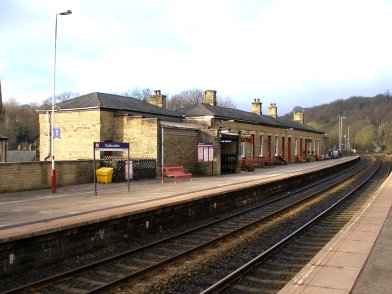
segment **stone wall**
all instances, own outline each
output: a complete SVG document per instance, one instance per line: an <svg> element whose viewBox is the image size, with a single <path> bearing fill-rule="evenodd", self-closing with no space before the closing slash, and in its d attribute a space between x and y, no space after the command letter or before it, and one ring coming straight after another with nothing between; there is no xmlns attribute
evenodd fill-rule
<svg viewBox="0 0 392 294"><path fill-rule="evenodd" d="M183 166L187 172L196 173L197 171L197 146L200 139L200 132L193 130L178 129L170 128L164 128L164 166ZM161 161L157 164L161 165Z"/></svg>
<svg viewBox="0 0 392 294"><path fill-rule="evenodd" d="M50 175L51 167L51 162L40 161L40 162L5 163L0 163L0 193L49 188L51 187L51 179ZM73 185L94 182L94 175L93 160L79 160L77 161L57 161L55 166L56 172L56 186Z"/></svg>
<svg viewBox="0 0 392 294"><path fill-rule="evenodd" d="M55 113L55 128L60 128L61 138L56 138L54 142L55 145L54 150L56 160L89 159L93 159L93 142L100 141L101 115L98 109L93 110L73 111L64 111ZM48 129L48 117L46 113L39 113L40 137L40 142L39 155L40 160L44 160L49 155L50 157L50 143ZM102 120L106 120L105 116Z"/></svg>
<svg viewBox="0 0 392 294"><path fill-rule="evenodd" d="M140 116L119 116L114 118L113 131L113 141L122 142L129 142L130 146L130 151L131 157L146 157L158 159L158 118L143 118Z"/></svg>

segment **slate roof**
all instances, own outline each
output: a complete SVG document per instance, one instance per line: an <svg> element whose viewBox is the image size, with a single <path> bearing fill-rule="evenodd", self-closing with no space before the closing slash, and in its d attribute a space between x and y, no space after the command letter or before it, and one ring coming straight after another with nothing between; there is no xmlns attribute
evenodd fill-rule
<svg viewBox="0 0 392 294"><path fill-rule="evenodd" d="M2 135L0 135L0 140L6 141L7 139L8 141L8 138Z"/></svg>
<svg viewBox="0 0 392 294"><path fill-rule="evenodd" d="M266 115L259 115L255 113L251 112L242 111L237 109L214 106L210 104L204 103L199 104L186 107L177 111L184 116L192 117L199 116L212 116L216 118L239 121L244 122L265 125L274 127L287 128L293 128L298 130L302 130L311 132L324 134L324 132L315 129L308 126L304 124L287 119L276 118Z"/></svg>
<svg viewBox="0 0 392 294"><path fill-rule="evenodd" d="M129 111L134 113L143 114L152 114L160 116L168 116L172 117L181 118L181 115L173 111L156 106L144 101L137 99L129 97L111 94L96 92L91 93L67 100L56 105L61 110L88 109L95 108L116 110L125 111Z"/></svg>
<svg viewBox="0 0 392 294"><path fill-rule="evenodd" d="M169 128L178 128L183 129L198 130L202 129L202 126L195 124L180 122L175 122L161 121L161 126Z"/></svg>

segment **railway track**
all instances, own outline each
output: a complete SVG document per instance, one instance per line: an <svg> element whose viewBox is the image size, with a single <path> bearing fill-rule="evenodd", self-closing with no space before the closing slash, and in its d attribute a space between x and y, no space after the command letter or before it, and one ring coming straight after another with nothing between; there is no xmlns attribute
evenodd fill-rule
<svg viewBox="0 0 392 294"><path fill-rule="evenodd" d="M159 271L173 263L180 263L191 255L213 248L218 244L236 238L245 232L254 230L255 227L273 223L275 219L291 212L322 193L361 173L369 163L365 160L351 168L333 176L296 190L274 198L259 205L213 222L182 233L100 261L26 285L5 291L4 293L27 293L31 292L48 293L89 293L106 292L113 288L126 284L130 285L144 282L144 277L154 275Z"/></svg>
<svg viewBox="0 0 392 294"><path fill-rule="evenodd" d="M302 269L357 212L364 204L368 199L368 194L356 192L372 179L377 172L385 179L390 172L391 166L389 162L385 161L378 164L374 164L370 171L363 176L359 182L349 190L345 192L339 200L334 203L328 208L313 218L294 232L269 248L245 264L218 281L207 289L200 293L276 293L290 281L298 271Z"/></svg>

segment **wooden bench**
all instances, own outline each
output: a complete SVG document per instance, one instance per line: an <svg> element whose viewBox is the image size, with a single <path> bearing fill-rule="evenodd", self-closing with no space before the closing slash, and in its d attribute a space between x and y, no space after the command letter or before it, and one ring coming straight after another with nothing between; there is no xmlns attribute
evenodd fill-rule
<svg viewBox="0 0 392 294"><path fill-rule="evenodd" d="M190 173L185 173L183 166L175 166L173 167L164 167L162 173L162 182L163 184L164 173L166 173L166 176L169 177L173 177L176 184L177 179L180 178L191 178L191 182L192 180L192 174Z"/></svg>
<svg viewBox="0 0 392 294"><path fill-rule="evenodd" d="M241 170L244 171L248 171L248 172L256 170L255 169L255 165L253 159L248 159L244 157L243 159L242 157L241 164Z"/></svg>

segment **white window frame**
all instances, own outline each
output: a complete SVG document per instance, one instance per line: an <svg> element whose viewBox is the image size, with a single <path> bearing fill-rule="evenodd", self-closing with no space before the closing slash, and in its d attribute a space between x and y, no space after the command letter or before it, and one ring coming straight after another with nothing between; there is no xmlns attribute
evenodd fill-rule
<svg viewBox="0 0 392 294"><path fill-rule="evenodd" d="M245 146L244 142L241 142L240 145L240 155L241 157L245 157Z"/></svg>
<svg viewBox="0 0 392 294"><path fill-rule="evenodd" d="M295 144L294 155L297 156L298 154L298 138L295 138Z"/></svg>
<svg viewBox="0 0 392 294"><path fill-rule="evenodd" d="M259 156L262 157L264 153L263 151L264 147L264 135L261 135L260 138L259 152Z"/></svg>

